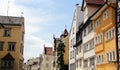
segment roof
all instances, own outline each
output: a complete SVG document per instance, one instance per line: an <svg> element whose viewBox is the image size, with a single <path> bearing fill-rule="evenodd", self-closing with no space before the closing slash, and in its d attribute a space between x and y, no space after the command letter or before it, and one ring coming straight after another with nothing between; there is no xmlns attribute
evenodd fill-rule
<svg viewBox="0 0 120 70"><path fill-rule="evenodd" d="M53 54L52 49L52 47L45 47L44 50L45 54L48 55L52 55Z"/></svg>
<svg viewBox="0 0 120 70"><path fill-rule="evenodd" d="M103 0L83 0L82 4L82 8L81 9L82 11L85 3L83 2L85 2L90 5L102 5L106 2Z"/></svg>
<svg viewBox="0 0 120 70"><path fill-rule="evenodd" d="M2 60L14 60L14 59L10 53L9 53L3 57Z"/></svg>
<svg viewBox="0 0 120 70"><path fill-rule="evenodd" d="M68 34L68 32L66 28L62 34L61 33L61 38L62 36L66 37Z"/></svg>
<svg viewBox="0 0 120 70"><path fill-rule="evenodd" d="M0 16L0 23L6 25L20 25L24 23L24 17L20 17L8 16Z"/></svg>
<svg viewBox="0 0 120 70"><path fill-rule="evenodd" d="M85 0L87 4L93 4L100 5L104 4L104 0Z"/></svg>

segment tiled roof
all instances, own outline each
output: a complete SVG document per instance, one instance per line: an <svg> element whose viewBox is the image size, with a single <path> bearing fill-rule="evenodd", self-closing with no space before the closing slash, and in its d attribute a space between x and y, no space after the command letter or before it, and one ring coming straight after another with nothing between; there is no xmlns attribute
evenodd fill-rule
<svg viewBox="0 0 120 70"><path fill-rule="evenodd" d="M13 24L11 25L20 25L24 23L24 17L20 17L8 16L0 16L0 23L2 24L9 25Z"/></svg>
<svg viewBox="0 0 120 70"><path fill-rule="evenodd" d="M84 1L88 4L95 4L100 5L104 4L104 0L86 0Z"/></svg>
<svg viewBox="0 0 120 70"><path fill-rule="evenodd" d="M46 55L52 55L53 53L52 51L52 47L45 47L45 49L44 50Z"/></svg>
<svg viewBox="0 0 120 70"><path fill-rule="evenodd" d="M9 53L3 57L2 60L14 60L14 59L10 53Z"/></svg>

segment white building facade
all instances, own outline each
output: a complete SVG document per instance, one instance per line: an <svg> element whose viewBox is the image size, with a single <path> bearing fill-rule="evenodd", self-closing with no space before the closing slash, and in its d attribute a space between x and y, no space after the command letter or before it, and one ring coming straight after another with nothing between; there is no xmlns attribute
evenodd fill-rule
<svg viewBox="0 0 120 70"><path fill-rule="evenodd" d="M84 10L84 20L82 28L82 40L83 52L84 58L83 56L84 62L83 60L84 65L83 63L84 70L95 70L96 69L95 65L96 67L96 61L95 60L96 56L95 58L94 45L94 27L93 29L94 25L93 27L93 21L92 23L91 17L99 8L101 4L101 3L98 2L100 1L92 1L92 2L89 0L83 0L82 9L83 12Z"/></svg>
<svg viewBox="0 0 120 70"><path fill-rule="evenodd" d="M76 43L76 33L78 29L80 24L81 24L81 13L83 15L81 12L81 8L78 3L77 5L76 3L76 9L75 10L73 19L71 28L70 32L69 43L69 70L76 70L76 48L74 46Z"/></svg>

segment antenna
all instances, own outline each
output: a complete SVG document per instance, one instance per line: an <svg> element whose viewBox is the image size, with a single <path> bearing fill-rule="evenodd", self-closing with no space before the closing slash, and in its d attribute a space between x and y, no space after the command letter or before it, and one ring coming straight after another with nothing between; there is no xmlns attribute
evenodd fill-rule
<svg viewBox="0 0 120 70"><path fill-rule="evenodd" d="M7 17L8 15L9 9L9 5L10 1L8 1L7 8Z"/></svg>

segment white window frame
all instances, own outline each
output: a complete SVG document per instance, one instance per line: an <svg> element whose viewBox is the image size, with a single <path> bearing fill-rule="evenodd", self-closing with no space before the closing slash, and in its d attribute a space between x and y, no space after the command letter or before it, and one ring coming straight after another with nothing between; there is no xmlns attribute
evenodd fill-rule
<svg viewBox="0 0 120 70"><path fill-rule="evenodd" d="M109 15L109 11L107 9L103 14L103 18L106 19L107 19Z"/></svg>
<svg viewBox="0 0 120 70"><path fill-rule="evenodd" d="M96 22L96 28L98 28L100 26L101 22L101 20L99 18Z"/></svg>
<svg viewBox="0 0 120 70"><path fill-rule="evenodd" d="M110 40L111 39L115 36L115 31L114 27L112 28L107 31L106 30L105 37L106 41Z"/></svg>
<svg viewBox="0 0 120 70"><path fill-rule="evenodd" d="M109 52L106 54L107 58L107 62L114 61L115 61L115 53L116 52L112 51L110 52Z"/></svg>
<svg viewBox="0 0 120 70"><path fill-rule="evenodd" d="M82 59L79 59L79 67L82 67Z"/></svg>
<svg viewBox="0 0 120 70"><path fill-rule="evenodd" d="M104 55L100 54L98 56L97 54L96 61L97 59L97 64L102 64L103 62L103 56Z"/></svg>
<svg viewBox="0 0 120 70"><path fill-rule="evenodd" d="M96 35L95 39L94 42L95 40L95 45L102 43L102 37L103 37L102 33L98 33L100 34Z"/></svg>

